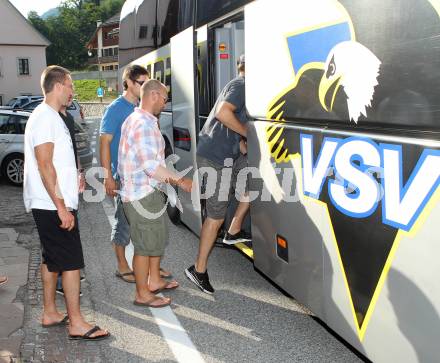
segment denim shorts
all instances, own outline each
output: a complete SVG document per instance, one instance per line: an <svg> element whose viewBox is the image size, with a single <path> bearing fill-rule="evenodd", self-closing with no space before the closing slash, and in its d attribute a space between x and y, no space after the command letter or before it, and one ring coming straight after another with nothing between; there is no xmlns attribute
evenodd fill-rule
<svg viewBox="0 0 440 363"><path fill-rule="evenodd" d="M114 223L112 227L111 240L115 245L124 246L124 247L128 245L130 241L130 229L128 221L124 212L123 206L121 198L118 193L114 199L115 207L114 219L115 219Z"/></svg>

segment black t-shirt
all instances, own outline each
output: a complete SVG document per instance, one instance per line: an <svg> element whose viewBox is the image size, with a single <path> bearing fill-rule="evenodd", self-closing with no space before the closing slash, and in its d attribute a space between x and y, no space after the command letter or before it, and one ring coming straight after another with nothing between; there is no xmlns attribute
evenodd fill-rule
<svg viewBox="0 0 440 363"><path fill-rule="evenodd" d="M78 169L78 159L77 148L75 140L75 135L74 120L72 116L69 112L66 111L66 115L65 115L60 112L59 113L60 116L63 120L69 131L71 138L75 157L75 161Z"/></svg>
<svg viewBox="0 0 440 363"><path fill-rule="evenodd" d="M248 123L247 114L245 104L245 77L239 76L229 82L220 93L214 106L209 115L207 120L199 134L197 154L222 166L226 158L231 158L235 160L240 155L239 144L241 138L239 134L228 128L215 117L216 110L221 101L225 101L232 104L236 107L235 114L241 123Z"/></svg>

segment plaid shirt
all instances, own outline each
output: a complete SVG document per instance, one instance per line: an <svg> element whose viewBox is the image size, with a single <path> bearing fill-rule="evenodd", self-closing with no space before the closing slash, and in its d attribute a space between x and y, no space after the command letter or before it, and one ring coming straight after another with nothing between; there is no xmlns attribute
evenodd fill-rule
<svg viewBox="0 0 440 363"><path fill-rule="evenodd" d="M157 118L148 112L136 107L135 110L124 122L122 126L118 155L118 172L121 182L121 189L120 193L123 202L127 202L141 199L153 191L153 188L157 186L160 182L152 178L158 166L161 165L165 168L165 143L160 131Z"/></svg>

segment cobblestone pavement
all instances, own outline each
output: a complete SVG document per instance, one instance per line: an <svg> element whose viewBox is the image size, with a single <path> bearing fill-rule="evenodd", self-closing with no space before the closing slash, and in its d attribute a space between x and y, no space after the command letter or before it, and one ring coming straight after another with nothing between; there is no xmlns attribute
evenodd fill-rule
<svg viewBox="0 0 440 363"><path fill-rule="evenodd" d="M0 228L14 228L16 232L22 235L30 235L35 227L32 216L26 213L23 202L22 189L8 184L4 181L0 179Z"/></svg>
<svg viewBox="0 0 440 363"><path fill-rule="evenodd" d="M22 328L24 312L24 299L26 288L29 254L27 247L27 243L34 227L32 219L29 215L25 214L23 205L21 188L17 188L0 181L0 274L8 276L9 280L7 284L0 287L0 362L14 362L19 360L19 351L24 335Z"/></svg>
<svg viewBox="0 0 440 363"><path fill-rule="evenodd" d="M67 335L67 329L64 327L54 327L49 329L41 327L40 318L42 312L43 298L43 292L40 269L39 266L41 261L38 237L36 230L33 231L29 267L29 277L25 299L25 315L23 331L25 335L23 343L21 347L21 354L22 362L102 362L101 358L102 354L99 343L93 342L88 343L79 341L69 341ZM82 282L81 290L84 294L81 298L81 309L87 321L93 324L95 323L94 311L93 304L90 298L90 286L87 281ZM61 295L57 295L57 305L61 312L66 312L64 301ZM82 239L87 237L82 234Z"/></svg>
<svg viewBox="0 0 440 363"><path fill-rule="evenodd" d="M18 235L13 228L0 228L0 274L8 276L8 282L0 287L0 362L14 362L19 355L19 351L23 336L21 328L23 321L24 309L23 298L23 287L26 283L29 254L27 250L21 247L17 246L17 239Z"/></svg>
<svg viewBox="0 0 440 363"><path fill-rule="evenodd" d="M65 327L55 327L47 330L41 327L40 318L42 310L42 297L43 293L40 270L41 255L38 234L31 214L25 213L22 197L22 189L8 185L0 180L0 192L2 196L0 200L0 273L7 273L10 277L9 283L0 289L0 306L2 313L0 313L0 362L101 362L101 351L96 343L73 342L67 341L67 331ZM89 293L90 285L85 280L82 284L81 308L87 320L93 323L95 319ZM17 276L10 276L11 268L7 269L6 261L19 262L22 270L21 288L13 290ZM10 257L6 256L6 249L11 250L12 243L25 249L21 256ZM57 303L61 311L65 312L64 300L58 294ZM12 242L5 238L7 229L17 237ZM8 299L9 304L7 310L4 302ZM12 290L15 296L10 296ZM17 260L12 261L13 257Z"/></svg>

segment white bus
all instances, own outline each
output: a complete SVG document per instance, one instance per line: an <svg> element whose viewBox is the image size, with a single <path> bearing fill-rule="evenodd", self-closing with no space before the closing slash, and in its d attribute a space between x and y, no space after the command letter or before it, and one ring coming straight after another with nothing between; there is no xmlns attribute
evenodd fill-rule
<svg viewBox="0 0 440 363"><path fill-rule="evenodd" d="M255 267L300 302L366 357L376 362L437 362L439 358L437 343L440 332L440 262L440 235L438 227L440 212L440 0L227 0L145 0L126 2L121 15L120 36L120 54L125 59L148 67L152 75L169 86L171 100L160 121L169 154L174 153L180 157L176 169L196 168L196 151L198 134L220 90L235 74L235 61L241 53L246 53L246 103L250 118L248 141L249 166L255 169L250 181L252 248L241 246L253 259ZM200 230L204 203L191 203L191 195L179 192L184 213L169 208L173 222L179 219L197 234Z"/></svg>

